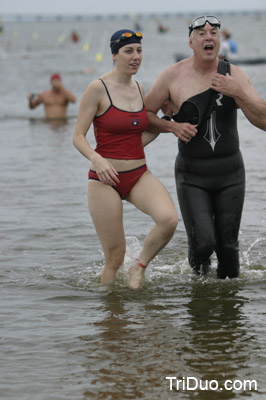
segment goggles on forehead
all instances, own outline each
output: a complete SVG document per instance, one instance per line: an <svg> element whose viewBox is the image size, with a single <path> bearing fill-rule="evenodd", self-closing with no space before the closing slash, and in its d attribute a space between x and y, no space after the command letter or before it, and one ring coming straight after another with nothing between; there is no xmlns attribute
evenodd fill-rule
<svg viewBox="0 0 266 400"><path fill-rule="evenodd" d="M213 16L202 16L193 20L193 21L189 26L189 36L190 36L192 31L199 28L204 27L207 22L211 25L211 26L220 28L221 24L221 23L217 17Z"/></svg>
<svg viewBox="0 0 266 400"><path fill-rule="evenodd" d="M112 43L119 43L120 41L128 39L134 36L138 38L138 39L142 39L143 37L142 33L140 32L133 33L131 32L125 32L116 40L112 41Z"/></svg>

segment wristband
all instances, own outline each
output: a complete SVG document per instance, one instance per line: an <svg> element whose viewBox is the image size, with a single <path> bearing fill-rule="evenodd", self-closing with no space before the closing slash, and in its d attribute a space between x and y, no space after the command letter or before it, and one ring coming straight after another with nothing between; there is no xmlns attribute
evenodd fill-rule
<svg viewBox="0 0 266 400"><path fill-rule="evenodd" d="M166 115L165 115L160 118L163 119L164 119L168 121L171 121L171 117L170 117Z"/></svg>

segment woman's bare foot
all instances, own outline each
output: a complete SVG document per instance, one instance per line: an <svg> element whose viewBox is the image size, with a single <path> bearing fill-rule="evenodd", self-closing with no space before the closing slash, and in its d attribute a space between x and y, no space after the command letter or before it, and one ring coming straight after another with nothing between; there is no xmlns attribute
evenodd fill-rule
<svg viewBox="0 0 266 400"><path fill-rule="evenodd" d="M144 266L137 261L139 260L136 260L133 266L130 268L129 273L129 284L130 288L134 289L138 289L140 287L143 280L145 274L145 270L146 266Z"/></svg>

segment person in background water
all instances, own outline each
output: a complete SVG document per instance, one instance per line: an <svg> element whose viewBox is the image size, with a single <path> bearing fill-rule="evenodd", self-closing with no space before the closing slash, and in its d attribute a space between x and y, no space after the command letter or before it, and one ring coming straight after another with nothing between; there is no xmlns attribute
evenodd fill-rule
<svg viewBox="0 0 266 400"><path fill-rule="evenodd" d="M145 270L149 263L168 242L174 234L177 224L177 213L171 197L160 181L152 175L151 171L147 168L143 146L147 145L155 136L145 131L148 126L148 118L144 104L144 92L143 85L132 79L137 72L142 62L142 34L126 29L116 31L111 37L110 44L114 68L90 83L82 96L78 117L73 138L73 144L91 163L89 172L88 193L88 204L90 213L104 253L105 263L101 276L101 283L108 283L115 280L117 271L123 263L126 250L126 244L123 223L123 205L122 200L126 200L153 219L155 225L145 238L143 247L138 257L133 263L129 272L129 286L135 289L139 287L143 279ZM93 123L97 149L93 150L86 138L87 132Z"/></svg>
<svg viewBox="0 0 266 400"><path fill-rule="evenodd" d="M164 25L159 21L157 23L157 32L160 33L165 33L170 31L169 27L168 27Z"/></svg>
<svg viewBox="0 0 266 400"><path fill-rule="evenodd" d="M70 37L71 41L74 43L76 43L80 41L80 37L78 33L76 31L72 31Z"/></svg>
<svg viewBox="0 0 266 400"><path fill-rule="evenodd" d="M36 95L30 93L28 96L30 110L36 108L38 105L43 104L45 109L46 119L67 119L67 107L69 102L76 103L76 96L63 86L62 80L60 74L54 74L50 76L51 89L40 93Z"/></svg>
<svg viewBox="0 0 266 400"><path fill-rule="evenodd" d="M266 130L266 102L258 95L247 74L239 67L218 59L220 44L220 20L214 16L202 16L195 19L189 27L189 45L193 52L192 56L166 68L160 75L147 95L145 102L149 117L151 127L159 132L172 132L178 139L179 152L176 158L175 169L176 189L188 239L188 258L193 271L199 275L208 274L211 255L216 252L218 262L217 275L221 279L238 277L239 273L239 248L238 237L245 192L245 174L244 165L239 147L239 140L237 128L237 109L240 108L251 123L262 130ZM155 114L163 107L168 114L165 118L161 119Z"/></svg>
<svg viewBox="0 0 266 400"><path fill-rule="evenodd" d="M236 59L238 51L237 45L235 41L231 38L231 34L225 29L224 28L221 32L222 41L221 42L219 54L219 58L224 59L224 58L228 60L228 61Z"/></svg>

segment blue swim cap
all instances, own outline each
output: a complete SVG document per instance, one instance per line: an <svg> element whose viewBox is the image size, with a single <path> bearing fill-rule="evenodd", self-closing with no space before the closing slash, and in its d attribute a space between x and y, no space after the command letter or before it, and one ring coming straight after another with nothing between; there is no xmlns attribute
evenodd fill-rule
<svg viewBox="0 0 266 400"><path fill-rule="evenodd" d="M141 44L142 34L139 32L135 32L131 30L127 29L123 29L115 32L111 37L110 42L110 46L112 54L117 53L120 48L126 45L133 43L137 43Z"/></svg>

